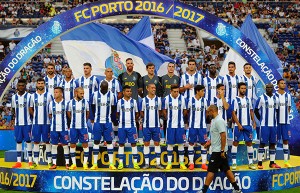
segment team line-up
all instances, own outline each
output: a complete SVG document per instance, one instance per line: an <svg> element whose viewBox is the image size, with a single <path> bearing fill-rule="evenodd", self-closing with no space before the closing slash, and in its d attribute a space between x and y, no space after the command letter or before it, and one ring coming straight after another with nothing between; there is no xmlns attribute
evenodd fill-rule
<svg viewBox="0 0 300 193"><path fill-rule="evenodd" d="M152 62L146 65L147 75L142 77L139 73L133 70L133 60L129 57L126 61L126 71L120 74L116 80L113 76L113 69L109 68L105 69L105 79L100 82L96 76L91 75L92 67L90 63L83 63L84 76L74 80L71 68L66 69L64 76L61 80L54 72L54 64L48 64L46 77L37 79L36 93L31 94L26 91L26 81L21 79L17 82L17 92L12 98L12 106L15 119L15 138L17 145L17 161L13 168L22 168L21 160L22 142L26 142L29 160L29 166L32 170L38 166L39 142L46 142L46 155L50 169L56 169L58 143L62 144L67 169L72 170L76 169L75 149L78 142L82 143L84 154L83 169L88 170L89 141L93 135L93 151L94 163L90 170L96 170L100 143L102 139L106 142L110 170L123 169L124 147L126 142L131 144L134 169L141 169L137 161L138 157L136 144L138 137L136 126L141 123L143 127L143 133L145 165L143 169L149 169L150 140L154 141L156 160L156 168L171 170L172 166L173 147L177 144L181 169L186 171L187 167L184 163L184 142L188 141L189 170L194 170L194 145L200 143L201 147L202 169L207 170L207 148L211 148L212 153L226 153L228 148L222 144L220 135L212 132L208 136L210 125L219 117L232 125L233 130L232 159L232 169L237 170L236 158L239 141L244 140L247 146L249 169L263 169L262 161L265 145L269 145L270 163L270 168L281 168L275 162L276 146L277 140L283 139L283 146L285 167L291 167L288 161L288 144L290 129L289 115L291 106L291 95L285 92L286 85L283 79L278 80L278 91L274 94L274 86L266 83L266 92L260 96L256 98L256 79L251 73L252 69L251 64L247 63L243 66L245 74L241 77L235 74L236 66L234 62L228 62L228 74L223 77L219 76L215 64L211 64L205 77L196 71L196 60L189 60L187 72L180 77L174 74L175 64L169 63L167 67L168 73L160 78L155 73L155 66ZM258 166L253 165L252 131L256 128L255 115L259 121L260 127L259 137ZM167 157L168 162L166 169L161 165L160 156L161 152L160 143L160 128L164 124L166 131ZM118 136L118 153L119 160L117 168L114 164L113 151L114 147L112 143L114 135ZM217 117L212 117L208 111L210 105L218 107ZM185 134L185 127L189 129L188 140ZM118 131L114 134L113 125L118 126ZM210 140L212 136L217 136L214 140ZM70 165L69 157L71 157L72 165Z"/></svg>

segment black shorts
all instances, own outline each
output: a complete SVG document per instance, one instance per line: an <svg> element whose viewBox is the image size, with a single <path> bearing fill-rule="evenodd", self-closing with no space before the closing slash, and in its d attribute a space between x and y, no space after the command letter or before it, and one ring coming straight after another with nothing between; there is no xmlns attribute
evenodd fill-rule
<svg viewBox="0 0 300 193"><path fill-rule="evenodd" d="M208 172L217 173L219 170L220 168L220 171L226 173L229 169L230 171L230 167L229 167L227 154L225 153L226 158L225 159L221 157L221 153L219 152L213 152L210 158L208 166Z"/></svg>

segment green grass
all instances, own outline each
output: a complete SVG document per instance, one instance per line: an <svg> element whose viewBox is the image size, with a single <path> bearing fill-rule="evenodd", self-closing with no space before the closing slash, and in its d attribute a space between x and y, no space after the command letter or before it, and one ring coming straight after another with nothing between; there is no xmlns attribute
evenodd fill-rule
<svg viewBox="0 0 300 193"><path fill-rule="evenodd" d="M296 188L283 190L275 191L267 191L261 193L299 193L300 191L300 187L298 187ZM26 193L22 191L11 191L0 189L0 193ZM4 152L6 151L0 151L0 158L4 158Z"/></svg>
<svg viewBox="0 0 300 193"><path fill-rule="evenodd" d="M0 152L0 158L4 158L4 154L5 152L6 151L2 150Z"/></svg>

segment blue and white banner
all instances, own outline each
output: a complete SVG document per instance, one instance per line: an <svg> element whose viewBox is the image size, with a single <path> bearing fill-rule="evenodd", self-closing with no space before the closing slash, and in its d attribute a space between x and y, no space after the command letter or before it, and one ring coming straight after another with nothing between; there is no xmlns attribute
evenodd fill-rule
<svg viewBox="0 0 300 193"><path fill-rule="evenodd" d="M149 16L145 16L128 32L127 36L134 40L138 41L143 44L146 45L155 50L154 37L152 31L151 25L150 18Z"/></svg>
<svg viewBox="0 0 300 193"><path fill-rule="evenodd" d="M13 28L5 29L0 29L0 39L11 40L20 40L30 34L36 28L26 27L11 27Z"/></svg>
<svg viewBox="0 0 300 193"><path fill-rule="evenodd" d="M125 62L127 58L133 58L134 70L140 72L142 76L147 74L145 65L150 62L154 63L158 72L162 64L173 60L159 53L147 46L126 36L117 29L108 25L95 23L91 23L74 30L61 37L62 43L70 66L73 70L74 77L78 77L82 75L82 64L89 61L93 67L93 74L104 76L104 69L111 66L116 77L122 72L126 71Z"/></svg>
<svg viewBox="0 0 300 193"><path fill-rule="evenodd" d="M172 171L168 172L148 171L132 171L128 170L122 171L95 171L91 172L85 171L75 171L59 170L55 171L43 170L36 170L14 169L0 167L0 188L8 190L16 190L40 192L65 192L80 193L84 191L92 193L117 192L127 193L132 192L132 193L141 192L146 193L150 192L177 193L187 192L192 193L199 191L203 187L207 172L194 171L190 172L180 172ZM281 190L296 187L300 185L300 167L296 167L291 169L265 170L255 171L243 171L233 172L238 186L242 189L244 193L265 191L270 190ZM223 173L218 173L209 188L212 191L216 193L231 193L233 188L228 179Z"/></svg>

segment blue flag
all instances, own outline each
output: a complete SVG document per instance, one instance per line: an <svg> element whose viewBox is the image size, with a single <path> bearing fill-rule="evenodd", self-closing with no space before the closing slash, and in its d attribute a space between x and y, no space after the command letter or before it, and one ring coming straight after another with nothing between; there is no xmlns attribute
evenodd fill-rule
<svg viewBox="0 0 300 193"><path fill-rule="evenodd" d="M91 23L74 30L61 37L62 42L65 53L70 66L73 70L74 77L78 77L82 75L82 64L89 61L93 67L93 74L97 75L104 76L104 70L109 67L113 69L114 75L116 77L121 73L125 71L125 62L127 58L132 58L134 63L134 70L139 72L143 75L147 74L145 65L150 62L154 63L156 67L156 71L160 73L160 67L165 63L172 62L172 59L159 53L147 46L137 41L130 38L122 33L117 29L108 25Z"/></svg>

